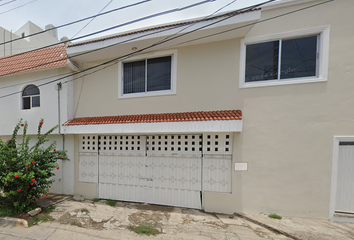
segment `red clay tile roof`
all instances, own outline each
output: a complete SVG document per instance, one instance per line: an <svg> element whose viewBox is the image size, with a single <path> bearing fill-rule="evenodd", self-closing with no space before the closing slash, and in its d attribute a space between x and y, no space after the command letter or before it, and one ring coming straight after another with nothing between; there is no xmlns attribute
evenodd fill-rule
<svg viewBox="0 0 354 240"><path fill-rule="evenodd" d="M74 47L83 45L93 43L99 42L107 40L136 34L151 31L158 30L166 28L170 28L180 26L187 25L199 22L206 21L214 20L220 18L227 17L250 12L255 11L261 10L261 8L255 8L251 9L235 11L209 18L205 19L201 19L172 24L166 25L150 28L140 30L118 35L92 40L78 43L71 45L67 47Z"/></svg>
<svg viewBox="0 0 354 240"><path fill-rule="evenodd" d="M2 76L17 73L32 71L41 69L45 69L54 67L58 67L67 65L67 61L66 44L61 44L56 46L55 46L33 51L18 54L0 58L0 76Z"/></svg>
<svg viewBox="0 0 354 240"><path fill-rule="evenodd" d="M171 113L153 114L131 115L114 116L98 117L92 117L76 118L68 121L63 124L64 126L83 125L111 124L139 123L165 122L180 122L203 121L228 120L242 120L242 112L239 110L225 110L221 111L193 112Z"/></svg>

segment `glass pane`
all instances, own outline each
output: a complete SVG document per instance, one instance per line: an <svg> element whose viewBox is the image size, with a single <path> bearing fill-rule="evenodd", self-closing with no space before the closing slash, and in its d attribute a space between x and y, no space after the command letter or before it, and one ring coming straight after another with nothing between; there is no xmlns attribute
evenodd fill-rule
<svg viewBox="0 0 354 240"><path fill-rule="evenodd" d="M145 60L141 60L143 61L132 62L123 64L123 94L137 93L141 92L145 92Z"/></svg>
<svg viewBox="0 0 354 240"><path fill-rule="evenodd" d="M26 87L23 92L22 95L23 96L39 95L39 93L40 95L39 88L34 85L30 85Z"/></svg>
<svg viewBox="0 0 354 240"><path fill-rule="evenodd" d="M269 42L256 44L246 45L246 69L245 82L249 82L269 80L273 80L278 78L278 63L279 45L279 41Z"/></svg>
<svg viewBox="0 0 354 240"><path fill-rule="evenodd" d="M32 107L39 107L40 105L40 97L38 96L34 96L36 97L32 97Z"/></svg>
<svg viewBox="0 0 354 240"><path fill-rule="evenodd" d="M22 102L23 105L23 109L30 109L30 97L24 97L23 100L23 104Z"/></svg>
<svg viewBox="0 0 354 240"><path fill-rule="evenodd" d="M308 37L288 40L284 40L282 43L281 68L281 79L296 78L314 76L316 76L317 48L317 36Z"/></svg>
<svg viewBox="0 0 354 240"><path fill-rule="evenodd" d="M169 57L162 57L158 58L150 59L147 60L147 91L171 90L171 56L167 56Z"/></svg>

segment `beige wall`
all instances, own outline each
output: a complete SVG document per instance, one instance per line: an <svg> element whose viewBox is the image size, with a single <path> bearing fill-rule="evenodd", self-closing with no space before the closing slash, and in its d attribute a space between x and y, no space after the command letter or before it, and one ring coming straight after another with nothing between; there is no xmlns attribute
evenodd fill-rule
<svg viewBox="0 0 354 240"><path fill-rule="evenodd" d="M75 195L81 195L85 198L91 199L96 198L98 197L97 184L95 183L83 183L79 181L79 136L75 134L74 138L75 152L74 151L75 156L74 171L74 183L75 183L74 187L74 191Z"/></svg>
<svg viewBox="0 0 354 240"><path fill-rule="evenodd" d="M205 193L207 209L223 212L227 210L234 211L277 213L282 215L327 218L329 206L331 177L332 143L334 135L354 135L353 58L351 49L354 38L351 19L354 2L350 0L343 0L333 2L304 11L256 25L245 37L252 37L322 26L330 25L329 73L328 82L312 83L239 89L238 74L239 67L240 39L231 40L178 48L177 95L128 99L118 99L118 69L117 65L74 82L76 117L190 111L232 109L242 109L244 129L241 134L235 134L234 162L248 162L248 172L233 172L233 194L222 199L225 206L220 207L219 194ZM263 19L317 3L312 3L262 12Z"/></svg>

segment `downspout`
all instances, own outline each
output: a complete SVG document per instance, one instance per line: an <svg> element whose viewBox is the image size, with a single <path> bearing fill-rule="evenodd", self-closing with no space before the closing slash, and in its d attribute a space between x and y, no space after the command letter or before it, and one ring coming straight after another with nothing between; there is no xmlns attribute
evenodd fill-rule
<svg viewBox="0 0 354 240"><path fill-rule="evenodd" d="M5 52L6 50L5 45L6 47L5 42L6 41L5 38L6 39L5 36L6 33L4 29L4 34L3 32L4 36L4 56L5 58Z"/></svg>
<svg viewBox="0 0 354 240"><path fill-rule="evenodd" d="M60 98L60 92L62 89L62 83L60 82L58 83L57 83L58 99L58 134L61 135L62 135L63 139L63 150L65 150L65 138L64 134L61 133L61 124L60 117L61 113L60 109L61 111Z"/></svg>

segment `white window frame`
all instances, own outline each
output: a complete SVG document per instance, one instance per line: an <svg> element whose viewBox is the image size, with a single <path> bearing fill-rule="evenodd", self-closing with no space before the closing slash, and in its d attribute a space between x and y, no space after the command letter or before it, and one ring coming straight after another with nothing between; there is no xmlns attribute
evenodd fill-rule
<svg viewBox="0 0 354 240"><path fill-rule="evenodd" d="M33 108L39 108L40 106L41 105L37 106L32 106L33 102L33 97L39 97L40 99L40 88L39 90L38 86L34 85L35 84L32 84L25 86L22 91L21 94L21 106L22 110L29 110ZM37 87L39 91L39 94L35 95L23 96L23 93L28 86L31 86L32 85ZM24 108L23 99L25 98L29 98L30 100L30 108L26 109Z"/></svg>
<svg viewBox="0 0 354 240"><path fill-rule="evenodd" d="M239 88L245 88L260 87L293 84L306 83L323 82L327 81L328 75L329 44L330 32L330 26L322 26L319 27L294 31L262 36L259 37L247 38L241 40L240 55L239 85ZM246 46L250 44L262 43L267 42L279 40L298 38L310 36L319 35L318 48L319 56L317 56L317 70L318 68L317 75L312 77L294 78L274 80L268 80L253 82L245 82L246 54Z"/></svg>
<svg viewBox="0 0 354 240"><path fill-rule="evenodd" d="M167 51L157 52L145 54L130 58L127 60L120 61L118 64L118 99L132 98L143 97L157 96L168 95L176 94L177 82L177 50L171 50ZM171 56L171 89L169 90L154 91L150 92L137 93L123 94L123 72L124 74L123 68L123 64L126 62L138 61L141 60L161 57L165 57L163 56Z"/></svg>

